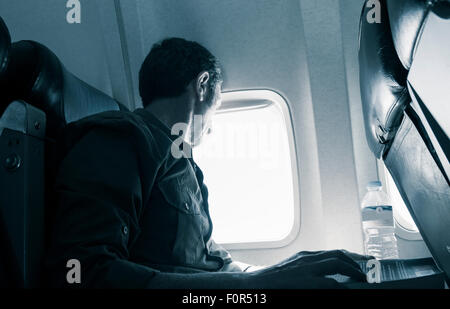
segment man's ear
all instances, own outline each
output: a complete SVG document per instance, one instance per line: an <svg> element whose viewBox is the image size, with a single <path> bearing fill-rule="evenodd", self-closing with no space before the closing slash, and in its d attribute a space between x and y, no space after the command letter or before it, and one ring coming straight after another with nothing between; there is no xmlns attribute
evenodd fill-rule
<svg viewBox="0 0 450 309"><path fill-rule="evenodd" d="M210 78L210 76L209 72L205 71L203 71L198 75L196 85L196 91L199 101L202 102L206 99L207 95L208 86L208 82Z"/></svg>

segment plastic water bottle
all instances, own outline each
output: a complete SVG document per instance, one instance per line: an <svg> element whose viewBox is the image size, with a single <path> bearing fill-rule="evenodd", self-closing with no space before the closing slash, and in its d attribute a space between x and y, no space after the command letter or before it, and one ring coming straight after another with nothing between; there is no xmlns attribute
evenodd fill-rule
<svg viewBox="0 0 450 309"><path fill-rule="evenodd" d="M364 236L365 251L367 255L373 256L378 259L394 259L398 258L397 240L395 234L395 229L392 205L388 195L382 191L382 184L378 181L374 181L367 184L367 192L361 203L362 221Z"/></svg>

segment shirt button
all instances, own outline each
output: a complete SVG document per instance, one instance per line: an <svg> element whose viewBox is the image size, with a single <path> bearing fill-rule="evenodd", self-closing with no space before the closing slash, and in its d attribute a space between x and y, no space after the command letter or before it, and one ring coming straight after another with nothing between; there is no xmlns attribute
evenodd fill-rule
<svg viewBox="0 0 450 309"><path fill-rule="evenodd" d="M124 235L127 235L128 233L128 227L127 226L123 226L122 231Z"/></svg>
<svg viewBox="0 0 450 309"><path fill-rule="evenodd" d="M188 203L184 203L185 209L188 210L189 210L189 206Z"/></svg>

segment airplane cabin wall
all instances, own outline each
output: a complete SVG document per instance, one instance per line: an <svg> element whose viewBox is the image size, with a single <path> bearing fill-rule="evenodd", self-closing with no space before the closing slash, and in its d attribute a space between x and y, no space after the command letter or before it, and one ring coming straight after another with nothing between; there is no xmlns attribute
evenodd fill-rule
<svg viewBox="0 0 450 309"><path fill-rule="evenodd" d="M43 43L56 53L66 67L83 80L112 96L132 109L141 106L138 91L138 69L153 43L166 37L177 36L198 41L212 51L223 64L225 73L224 90L271 89L282 95L289 104L293 123L300 188L300 232L290 244L281 248L242 250L231 250L234 259L256 264L272 264L302 250L345 249L361 253L363 248L359 206L367 182L378 178L376 161L366 144L359 90L357 47L359 19L363 0L323 0L319 1L301 0L230 0L226 1L212 0L108 0L82 1L82 24L68 24L65 17L68 10L62 0L45 0L45 7L37 1L17 0L13 2L0 1L0 14L10 29L13 41L29 39ZM410 241L399 239L400 257L429 256L423 241Z"/></svg>

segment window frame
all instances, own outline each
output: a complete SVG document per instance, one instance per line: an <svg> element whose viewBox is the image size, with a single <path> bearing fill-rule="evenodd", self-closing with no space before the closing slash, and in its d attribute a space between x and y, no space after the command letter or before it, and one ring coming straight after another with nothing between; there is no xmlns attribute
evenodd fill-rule
<svg viewBox="0 0 450 309"><path fill-rule="evenodd" d="M416 241L423 240L422 236L418 230L411 230L405 227L400 222L406 219L402 218L398 218L399 213L395 211L394 212L395 230L395 234L401 238L407 240L412 240ZM381 182L385 191L388 195L390 190L388 186L388 177L387 173L389 173L385 165L382 161L378 159L377 162L378 174ZM395 210L395 205L393 205L393 206Z"/></svg>
<svg viewBox="0 0 450 309"><path fill-rule="evenodd" d="M297 150L294 129L289 106L286 100L279 94L274 91L265 89L257 90L241 90L222 92L222 104L216 113L226 113L242 111L246 110L263 108L274 103L281 110L287 135L289 147L289 152L291 164L294 208L293 211L293 224L290 231L286 237L280 240L274 241L245 242L239 243L220 243L225 249L230 250L268 249L273 249L287 246L295 240L300 232L300 217L301 213L300 204L299 176L297 160Z"/></svg>

